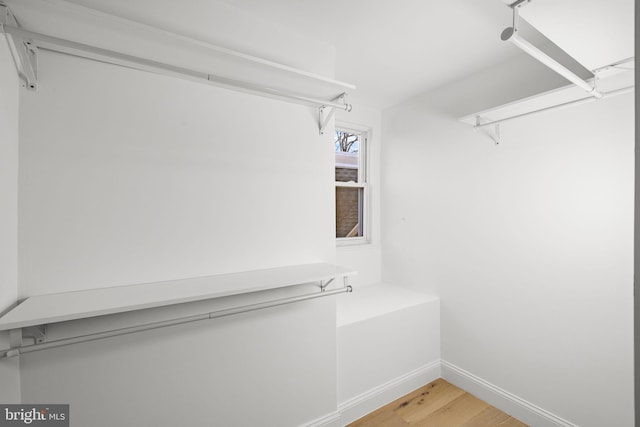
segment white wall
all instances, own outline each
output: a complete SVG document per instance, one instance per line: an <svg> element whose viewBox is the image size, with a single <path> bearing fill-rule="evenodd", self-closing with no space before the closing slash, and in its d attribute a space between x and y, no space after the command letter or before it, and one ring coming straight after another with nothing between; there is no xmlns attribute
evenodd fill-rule
<svg viewBox="0 0 640 427"><path fill-rule="evenodd" d="M0 37L0 314L16 303L18 288L18 261L17 257L18 237L18 119L19 95L20 83L18 79L16 69L5 37ZM0 402L20 402L19 364L18 360L5 360L0 362ZM0 348L8 348L8 333L0 333Z"/></svg>
<svg viewBox="0 0 640 427"><path fill-rule="evenodd" d="M20 113L20 295L28 295L129 284L335 259L333 228L332 146L330 136L318 137L317 110L43 51L40 57L40 92L22 93ZM234 425L298 425L336 410L335 301L329 298L297 305L47 351L23 357L22 399L28 401L71 403L72 422L81 425ZM96 329L121 324L118 316L96 323Z"/></svg>
<svg viewBox="0 0 640 427"><path fill-rule="evenodd" d="M319 137L313 109L75 58L45 52L41 55L43 88L37 93L23 92L21 108L21 229L20 250L21 294L28 295L154 281L333 259L334 253L331 225L333 188L326 180L332 171L331 143L328 137Z"/></svg>
<svg viewBox="0 0 640 427"><path fill-rule="evenodd" d="M456 121L470 105L489 98L492 93L509 93L528 78L513 83L508 74L500 76L501 67L454 85L422 96L384 112L383 186L383 279L435 293L441 297L442 323L442 359L535 405L580 426L633 426L633 292L633 97L628 95L512 121L502 126L502 144L496 148L489 138Z"/></svg>

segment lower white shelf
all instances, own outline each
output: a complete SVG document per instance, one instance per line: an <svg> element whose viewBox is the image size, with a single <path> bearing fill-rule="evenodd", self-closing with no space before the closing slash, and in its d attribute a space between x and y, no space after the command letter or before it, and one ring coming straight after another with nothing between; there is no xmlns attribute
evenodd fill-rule
<svg viewBox="0 0 640 427"><path fill-rule="evenodd" d="M53 323L164 306L229 296L316 282L327 282L332 279L351 276L355 271L344 267L325 263L307 264L177 280L61 293L31 296L0 318L0 331L16 329Z"/></svg>

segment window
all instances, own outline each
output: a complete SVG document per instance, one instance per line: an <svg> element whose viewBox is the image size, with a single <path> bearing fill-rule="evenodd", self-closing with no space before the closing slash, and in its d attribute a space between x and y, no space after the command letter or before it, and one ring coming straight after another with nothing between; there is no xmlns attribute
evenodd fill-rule
<svg viewBox="0 0 640 427"><path fill-rule="evenodd" d="M368 201L367 186L366 150L367 142L367 133L363 131L341 128L336 128L334 136L335 159L336 237L339 242L367 242L367 205Z"/></svg>

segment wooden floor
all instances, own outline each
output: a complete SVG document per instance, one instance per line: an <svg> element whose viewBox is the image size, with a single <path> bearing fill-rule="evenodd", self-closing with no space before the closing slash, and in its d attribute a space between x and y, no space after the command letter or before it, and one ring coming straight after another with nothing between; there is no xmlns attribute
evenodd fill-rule
<svg viewBox="0 0 640 427"><path fill-rule="evenodd" d="M442 379L438 379L423 387L350 424L349 427L400 427L404 426L437 427L527 427L525 424L506 414Z"/></svg>

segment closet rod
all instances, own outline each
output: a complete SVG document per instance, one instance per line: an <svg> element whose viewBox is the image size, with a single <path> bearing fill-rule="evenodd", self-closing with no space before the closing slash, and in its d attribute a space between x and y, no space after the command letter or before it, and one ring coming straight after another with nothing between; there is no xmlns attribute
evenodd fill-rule
<svg viewBox="0 0 640 427"><path fill-rule="evenodd" d="M602 98L596 98L591 96L551 106L528 112L488 122L475 125L473 129L479 129L485 127L499 124L508 121L539 113L553 110L572 105L576 105L624 94L634 91L634 85L607 92L602 92Z"/></svg>
<svg viewBox="0 0 640 427"><path fill-rule="evenodd" d="M8 25L0 25L0 29L5 33L25 39L37 41L36 46L40 48L134 69L172 76L185 78L189 80L209 83L230 89L315 107L331 107L351 111L351 104L318 99L287 91L258 85L242 81L206 73L157 61L71 41L26 30Z"/></svg>
<svg viewBox="0 0 640 427"><path fill-rule="evenodd" d="M349 285L335 290L329 290L257 303L196 315L164 321L150 323L142 325L122 328L108 331L84 335L31 345L18 347L9 349L0 350L0 359L4 359L17 356L24 354L53 348L129 334L166 327L222 317L274 307L322 297L345 293L352 292L352 287Z"/></svg>

